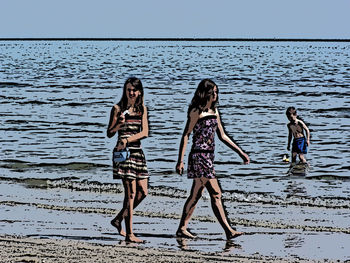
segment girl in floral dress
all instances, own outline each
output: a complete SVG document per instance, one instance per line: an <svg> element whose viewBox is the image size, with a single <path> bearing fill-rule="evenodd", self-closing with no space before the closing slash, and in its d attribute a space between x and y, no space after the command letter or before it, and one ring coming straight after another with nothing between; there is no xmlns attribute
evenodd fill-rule
<svg viewBox="0 0 350 263"><path fill-rule="evenodd" d="M248 164L250 160L247 154L227 136L222 125L219 112L216 107L218 100L218 87L211 79L204 79L199 84L196 90L188 110L188 119L182 137L179 150L178 161L176 167L176 171L181 175L184 170L184 165L183 161L186 148L190 134L193 132L193 139L191 151L189 155L187 172L188 178L193 179L193 182L190 195L187 200L184 206L182 215L176 235L180 237L195 238L195 235L189 232L187 228L189 221L198 201L201 197L205 188L208 190L211 200L212 208L214 213L225 232L227 240L243 234L234 230L229 224L223 206L221 198L222 192L216 176L214 167L215 133L217 132L219 139L237 153L243 159L244 163Z"/></svg>

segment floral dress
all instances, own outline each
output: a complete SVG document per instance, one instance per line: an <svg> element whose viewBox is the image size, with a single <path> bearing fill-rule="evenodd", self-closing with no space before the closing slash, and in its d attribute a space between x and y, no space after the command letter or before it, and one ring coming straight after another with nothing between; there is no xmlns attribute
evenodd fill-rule
<svg viewBox="0 0 350 263"><path fill-rule="evenodd" d="M189 155L188 162L187 174L188 178L198 178L203 177L207 178L212 179L216 178L215 174L214 165L215 138L217 126L217 115L207 115L207 116L200 118L197 122L193 130L193 138L192 147L191 151Z"/></svg>

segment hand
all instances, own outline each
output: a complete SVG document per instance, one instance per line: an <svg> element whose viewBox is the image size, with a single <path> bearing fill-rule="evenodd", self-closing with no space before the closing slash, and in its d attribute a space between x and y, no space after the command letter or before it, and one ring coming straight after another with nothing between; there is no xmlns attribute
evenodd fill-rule
<svg viewBox="0 0 350 263"><path fill-rule="evenodd" d="M250 159L247 154L243 153L241 156L242 160L243 158L244 164L249 164L250 163Z"/></svg>
<svg viewBox="0 0 350 263"><path fill-rule="evenodd" d="M118 142L117 147L117 151L119 151L125 149L127 145L127 139L122 139Z"/></svg>
<svg viewBox="0 0 350 263"><path fill-rule="evenodd" d="M178 162L176 166L176 172L180 175L182 175L184 171L184 166L183 162L178 163L180 162Z"/></svg>
<svg viewBox="0 0 350 263"><path fill-rule="evenodd" d="M310 145L310 141L308 139L306 143L307 143L307 147L308 146Z"/></svg>
<svg viewBox="0 0 350 263"><path fill-rule="evenodd" d="M123 113L121 113L121 114L117 120L118 125L123 125L125 122L125 117Z"/></svg>

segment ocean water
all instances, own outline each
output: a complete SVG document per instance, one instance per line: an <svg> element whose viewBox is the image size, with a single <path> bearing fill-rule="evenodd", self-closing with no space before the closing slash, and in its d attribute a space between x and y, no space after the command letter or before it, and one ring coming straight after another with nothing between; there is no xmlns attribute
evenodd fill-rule
<svg viewBox="0 0 350 263"><path fill-rule="evenodd" d="M217 139L215 168L222 186L225 205L231 221L245 227L250 226L261 229L311 231L310 237L318 232L343 235L341 240L348 239L350 212L350 92L350 42L306 42L162 41L0 41L0 181L4 191L0 194L4 207L22 202L20 186L31 190L25 199L29 203L41 204L40 191L47 188L50 193L62 192L59 196L65 200L62 205L69 207L65 191L81 195L97 192L102 193L97 205L105 209L111 195L123 195L120 181L112 180L111 165L111 153L117 138L106 138L106 131L111 107L120 100L124 80L134 75L141 79L145 88L145 103L149 111L150 136L142 142L150 174L150 193L159 203L170 198L177 204L167 208L167 201L162 205L149 208L151 214L163 211L160 217L174 214L179 215L191 183L186 177L177 175L175 169L179 144L186 119L187 108L200 79L212 78L219 87L219 109L226 131L250 156L252 162L245 166L236 154ZM285 111L288 106L294 106L311 130L311 144L306 157L310 167L306 173L289 173L291 165L282 161L283 154L287 154L287 121ZM207 202L196 210L199 217L213 215ZM62 200L58 196L47 198L54 204L61 204ZM295 244L294 248L304 247L297 238ZM308 251L304 251L300 255L308 258ZM2 227L11 220L10 215ZM346 252L340 259L347 259Z"/></svg>

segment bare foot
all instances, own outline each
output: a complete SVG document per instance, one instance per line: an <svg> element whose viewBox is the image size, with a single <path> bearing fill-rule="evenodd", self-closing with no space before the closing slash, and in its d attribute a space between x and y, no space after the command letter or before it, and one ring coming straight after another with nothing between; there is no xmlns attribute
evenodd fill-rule
<svg viewBox="0 0 350 263"><path fill-rule="evenodd" d="M193 239L197 237L189 232L190 231L178 229L177 233L176 231L176 236L179 237L185 238L189 238Z"/></svg>
<svg viewBox="0 0 350 263"><path fill-rule="evenodd" d="M122 229L121 222L115 219L114 219L111 221L111 225L115 227L115 229L116 227L120 235L125 237L126 235L125 231Z"/></svg>
<svg viewBox="0 0 350 263"><path fill-rule="evenodd" d="M227 240L232 239L244 234L243 232L231 231L230 233L226 234L227 238Z"/></svg>
<svg viewBox="0 0 350 263"><path fill-rule="evenodd" d="M144 241L138 238L133 234L129 234L127 235L126 236L126 237L125 241L128 242L139 243L143 243Z"/></svg>

